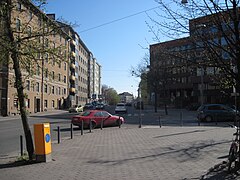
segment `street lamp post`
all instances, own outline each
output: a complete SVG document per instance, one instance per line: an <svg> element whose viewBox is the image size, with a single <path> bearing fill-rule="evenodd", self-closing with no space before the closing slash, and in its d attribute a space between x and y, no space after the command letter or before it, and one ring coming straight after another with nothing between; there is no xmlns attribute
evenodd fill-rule
<svg viewBox="0 0 240 180"><path fill-rule="evenodd" d="M201 64L201 82L200 91L201 105L203 105L203 68Z"/></svg>

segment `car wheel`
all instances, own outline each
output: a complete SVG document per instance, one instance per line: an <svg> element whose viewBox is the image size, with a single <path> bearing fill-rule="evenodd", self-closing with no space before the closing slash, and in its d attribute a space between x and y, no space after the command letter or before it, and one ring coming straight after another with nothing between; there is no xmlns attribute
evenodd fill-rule
<svg viewBox="0 0 240 180"><path fill-rule="evenodd" d="M211 122L213 118L210 116L206 116L205 119L206 122Z"/></svg>

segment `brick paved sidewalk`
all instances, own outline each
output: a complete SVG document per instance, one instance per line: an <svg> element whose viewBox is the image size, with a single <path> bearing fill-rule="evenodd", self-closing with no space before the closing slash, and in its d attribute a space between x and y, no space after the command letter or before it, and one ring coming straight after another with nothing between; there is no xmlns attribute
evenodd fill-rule
<svg viewBox="0 0 240 180"><path fill-rule="evenodd" d="M226 159L233 131L231 128L209 127L167 127L159 128L148 126L140 129L135 126L125 125L121 128L113 127L102 130L98 129L94 130L93 133L86 133L82 137L78 131L72 139L66 139L60 144L52 143L53 150L52 155L53 161L48 163L41 163L15 167L10 167L0 162L0 180L16 180L20 179L39 180L43 179L48 180L72 180L83 179L100 180L104 179L115 180L124 179L139 180L178 179L199 179L208 172L209 168L213 167ZM210 174L204 178L211 178Z"/></svg>

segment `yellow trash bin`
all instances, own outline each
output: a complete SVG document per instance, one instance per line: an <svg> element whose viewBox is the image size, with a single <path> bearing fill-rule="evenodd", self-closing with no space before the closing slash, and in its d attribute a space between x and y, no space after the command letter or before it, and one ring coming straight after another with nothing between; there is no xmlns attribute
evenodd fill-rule
<svg viewBox="0 0 240 180"><path fill-rule="evenodd" d="M36 161L43 162L47 162L51 161L51 139L50 128L50 124L48 123L45 123L41 124L34 124L34 135L35 149Z"/></svg>

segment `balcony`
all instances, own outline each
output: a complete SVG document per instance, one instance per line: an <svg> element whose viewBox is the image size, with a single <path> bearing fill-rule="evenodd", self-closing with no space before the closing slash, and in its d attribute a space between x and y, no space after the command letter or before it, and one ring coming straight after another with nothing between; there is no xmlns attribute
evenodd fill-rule
<svg viewBox="0 0 240 180"><path fill-rule="evenodd" d="M72 38L70 42L72 44L70 45L76 46L76 43Z"/></svg>
<svg viewBox="0 0 240 180"><path fill-rule="evenodd" d="M75 91L75 88L69 88L69 92L71 93L75 93L76 89Z"/></svg>
<svg viewBox="0 0 240 180"><path fill-rule="evenodd" d="M77 78L73 75L70 75L69 79L70 77L70 80L75 81L76 79Z"/></svg>
<svg viewBox="0 0 240 180"><path fill-rule="evenodd" d="M71 52L71 57L74 58L76 57L76 53L72 51Z"/></svg>
<svg viewBox="0 0 240 180"><path fill-rule="evenodd" d="M73 63L71 63L70 67L71 69L75 69L76 65Z"/></svg>

